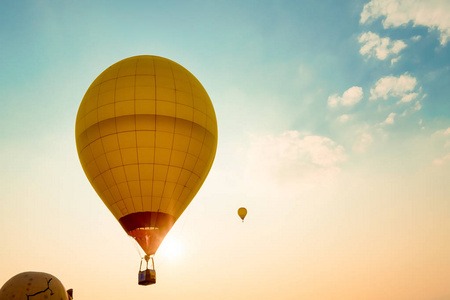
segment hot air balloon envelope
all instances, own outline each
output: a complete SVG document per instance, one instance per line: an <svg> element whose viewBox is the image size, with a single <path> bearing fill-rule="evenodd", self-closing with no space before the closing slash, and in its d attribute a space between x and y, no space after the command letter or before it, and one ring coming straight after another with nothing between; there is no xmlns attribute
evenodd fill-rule
<svg viewBox="0 0 450 300"><path fill-rule="evenodd" d="M135 239L147 255L154 255L163 239L199 190L211 168L216 153L217 141L217 122L213 106L207 93L201 84L190 72L180 65L168 59L156 56L143 55L127 58L112 65L99 75L88 89L79 107L76 122L76 141L78 153L84 172L99 196L127 233Z"/></svg>
<svg viewBox="0 0 450 300"><path fill-rule="evenodd" d="M240 207L238 210L238 214L239 216L242 220L243 221L247 214L247 209L243 207Z"/></svg>
<svg viewBox="0 0 450 300"><path fill-rule="evenodd" d="M33 299L34 300L47 299L70 300L72 299L72 290L66 291L62 283L54 276L50 274L41 272L24 272L14 276L5 283L0 290L0 299L4 300L8 299L23 300Z"/></svg>

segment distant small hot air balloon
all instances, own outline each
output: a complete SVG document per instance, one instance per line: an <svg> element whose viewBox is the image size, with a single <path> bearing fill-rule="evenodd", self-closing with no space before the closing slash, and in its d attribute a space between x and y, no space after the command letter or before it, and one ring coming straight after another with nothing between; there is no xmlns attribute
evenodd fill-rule
<svg viewBox="0 0 450 300"><path fill-rule="evenodd" d="M240 207L237 212L238 212L239 217L243 220L241 221L244 222L244 218L246 217L247 213L247 209L243 207Z"/></svg>
<svg viewBox="0 0 450 300"><path fill-rule="evenodd" d="M200 82L187 69L168 59L156 56L143 55L128 58L113 64L98 76L88 89L80 105L77 116L75 133L78 153L84 172L97 193L129 236L133 237L144 251L148 269L148 262L156 252L164 238L197 193L209 172L215 156L218 136L216 115L211 100ZM148 284L155 283L155 276L153 268L151 274L139 273L139 284Z"/></svg>

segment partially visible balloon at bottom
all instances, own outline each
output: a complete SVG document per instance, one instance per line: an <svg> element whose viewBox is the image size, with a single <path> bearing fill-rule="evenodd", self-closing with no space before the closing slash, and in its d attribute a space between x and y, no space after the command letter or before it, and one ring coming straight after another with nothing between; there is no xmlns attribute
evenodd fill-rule
<svg viewBox="0 0 450 300"><path fill-rule="evenodd" d="M243 222L247 214L247 209L243 207L240 207L238 210L238 214L239 216L242 220L242 222Z"/></svg>
<svg viewBox="0 0 450 300"><path fill-rule="evenodd" d="M18 274L14 276L5 283L0 290L0 300L42 300L46 299L65 300L73 300L73 289L66 290L60 280L51 274L40 272L33 272L29 271Z"/></svg>

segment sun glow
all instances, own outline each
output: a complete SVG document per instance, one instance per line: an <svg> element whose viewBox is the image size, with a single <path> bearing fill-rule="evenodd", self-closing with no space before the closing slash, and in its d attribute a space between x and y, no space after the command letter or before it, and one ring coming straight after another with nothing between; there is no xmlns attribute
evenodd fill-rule
<svg viewBox="0 0 450 300"><path fill-rule="evenodd" d="M162 255L171 259L176 259L183 255L183 248L182 244L178 239L171 237L166 237L161 245L160 250L160 252Z"/></svg>

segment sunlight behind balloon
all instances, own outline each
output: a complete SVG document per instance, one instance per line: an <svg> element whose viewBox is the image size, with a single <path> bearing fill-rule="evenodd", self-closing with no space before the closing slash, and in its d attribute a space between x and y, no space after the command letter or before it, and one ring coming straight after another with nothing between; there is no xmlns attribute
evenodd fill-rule
<svg viewBox="0 0 450 300"><path fill-rule="evenodd" d="M172 260L177 259L181 257L183 253L183 244L179 241L181 240L168 236L170 237L166 237L162 244L158 253L159 254Z"/></svg>

